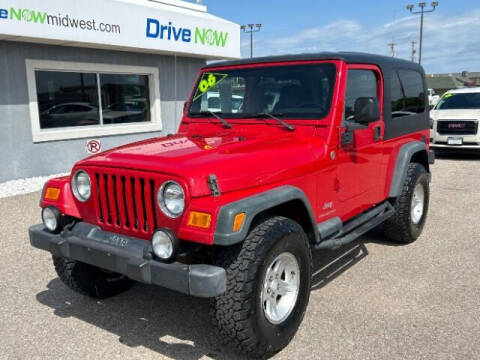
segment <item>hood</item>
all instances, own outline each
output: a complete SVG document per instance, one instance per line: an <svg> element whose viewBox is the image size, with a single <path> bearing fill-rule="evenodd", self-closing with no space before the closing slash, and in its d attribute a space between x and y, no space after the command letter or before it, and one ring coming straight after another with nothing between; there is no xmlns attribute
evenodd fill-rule
<svg viewBox="0 0 480 360"><path fill-rule="evenodd" d="M480 109L459 109L455 110L432 110L430 113L430 117L434 120L475 120L480 119Z"/></svg>
<svg viewBox="0 0 480 360"><path fill-rule="evenodd" d="M325 141L321 138L306 134L300 131L290 132L281 130L273 134L260 131L249 135L230 132L200 135L179 134L161 138L156 138L119 147L88 158L78 163L78 167L89 165L133 169L177 176L187 182L192 198L211 194L207 181L210 174L216 174L221 192L228 192L277 182L302 176L312 171L312 167L318 167L318 160L324 152Z"/></svg>

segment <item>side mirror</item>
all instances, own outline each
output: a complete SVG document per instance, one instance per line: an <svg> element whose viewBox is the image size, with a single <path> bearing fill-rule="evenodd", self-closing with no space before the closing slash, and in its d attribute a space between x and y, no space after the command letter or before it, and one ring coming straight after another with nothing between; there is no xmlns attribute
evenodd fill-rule
<svg viewBox="0 0 480 360"><path fill-rule="evenodd" d="M354 106L354 121L359 124L366 124L380 120L380 108L379 103L377 98L367 97L361 97L356 100Z"/></svg>
<svg viewBox="0 0 480 360"><path fill-rule="evenodd" d="M187 106L187 102L185 101L183 105L183 112L185 112Z"/></svg>

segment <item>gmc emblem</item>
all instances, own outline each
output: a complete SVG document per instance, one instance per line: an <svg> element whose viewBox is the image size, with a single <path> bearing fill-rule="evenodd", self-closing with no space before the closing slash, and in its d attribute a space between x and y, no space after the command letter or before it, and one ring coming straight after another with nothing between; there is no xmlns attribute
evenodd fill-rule
<svg viewBox="0 0 480 360"><path fill-rule="evenodd" d="M466 127L466 124L464 123L449 123L448 126L449 129L462 129Z"/></svg>

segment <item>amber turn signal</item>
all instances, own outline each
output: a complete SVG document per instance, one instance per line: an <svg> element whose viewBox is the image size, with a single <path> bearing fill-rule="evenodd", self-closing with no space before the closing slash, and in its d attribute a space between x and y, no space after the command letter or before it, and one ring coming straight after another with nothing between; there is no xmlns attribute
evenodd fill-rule
<svg viewBox="0 0 480 360"><path fill-rule="evenodd" d="M212 218L210 214L199 212L194 211L190 212L188 224L190 226L208 229L209 228L210 228Z"/></svg>
<svg viewBox="0 0 480 360"><path fill-rule="evenodd" d="M44 199L48 200L52 200L54 201L58 200L60 193L60 189L58 188L48 187L46 190L45 194Z"/></svg>
<svg viewBox="0 0 480 360"><path fill-rule="evenodd" d="M237 232L240 231L244 222L246 215L245 213L240 213L235 216L233 227L233 232Z"/></svg>

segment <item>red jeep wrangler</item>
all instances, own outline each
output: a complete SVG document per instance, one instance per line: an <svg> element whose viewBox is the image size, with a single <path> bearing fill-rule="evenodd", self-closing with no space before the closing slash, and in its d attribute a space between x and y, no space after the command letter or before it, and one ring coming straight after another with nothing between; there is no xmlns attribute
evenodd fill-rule
<svg viewBox="0 0 480 360"><path fill-rule="evenodd" d="M77 163L69 176L50 180L45 186L41 200L43 224L29 228L31 245L52 252L54 266L61 280L73 290L98 298L114 295L128 288L132 280L161 286L193 296L211 298L213 319L223 339L240 351L253 356L268 356L284 348L293 337L304 315L309 299L312 269L311 252L320 249L334 249L351 242L381 223L388 239L409 244L417 239L425 223L429 201L430 164L435 160L429 149L429 123L427 94L423 69L417 64L397 59L358 53L321 53L316 54L274 57L218 63L203 68L188 102L178 134L144 141L110 150Z"/></svg>

